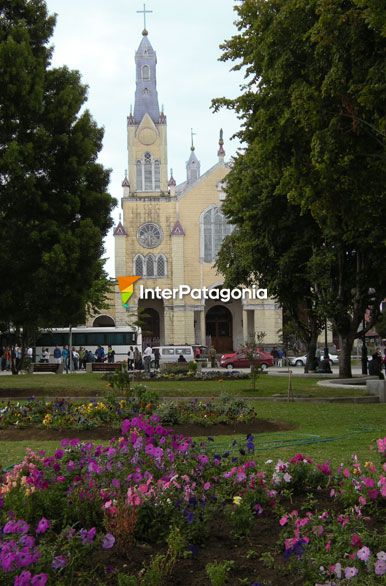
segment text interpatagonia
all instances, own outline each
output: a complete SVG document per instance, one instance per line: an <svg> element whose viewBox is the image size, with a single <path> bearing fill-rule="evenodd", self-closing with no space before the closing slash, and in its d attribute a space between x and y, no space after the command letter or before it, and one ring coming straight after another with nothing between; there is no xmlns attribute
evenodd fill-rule
<svg viewBox="0 0 386 586"><path fill-rule="evenodd" d="M194 300L219 300L226 303L232 300L248 299L249 300L262 300L268 298L267 289L257 288L253 286L247 289L245 288L241 289L237 288L233 289L216 288L208 289L207 287L199 288L192 288L187 285L181 285L175 288L163 288L158 287L152 288L146 288L142 285L140 285L139 299L155 299L166 300L177 299L181 300L188 295Z"/></svg>

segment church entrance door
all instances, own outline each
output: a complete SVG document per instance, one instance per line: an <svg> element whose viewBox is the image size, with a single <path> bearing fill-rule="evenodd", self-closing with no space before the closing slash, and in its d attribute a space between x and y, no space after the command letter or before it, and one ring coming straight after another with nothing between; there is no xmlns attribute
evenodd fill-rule
<svg viewBox="0 0 386 586"><path fill-rule="evenodd" d="M144 307L142 315L140 315L140 320L142 323L142 341L144 348L148 343L152 346L156 346L160 344L160 316L157 310L152 308L148 308Z"/></svg>
<svg viewBox="0 0 386 586"><path fill-rule="evenodd" d="M232 319L232 315L227 307L220 305L216 305L208 310L206 317L206 335L211 337L211 343L215 348L218 353L222 353L232 351L233 347Z"/></svg>

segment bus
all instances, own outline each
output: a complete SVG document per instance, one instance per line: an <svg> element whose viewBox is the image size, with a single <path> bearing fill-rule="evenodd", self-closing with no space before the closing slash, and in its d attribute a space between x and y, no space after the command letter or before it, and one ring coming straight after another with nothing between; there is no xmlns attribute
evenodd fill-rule
<svg viewBox="0 0 386 586"><path fill-rule="evenodd" d="M130 346L136 347L142 352L141 330L128 326L124 327L71 327L72 341L72 346L78 350L81 346L90 351L94 354L98 345L103 346L107 358L107 348L110 344L115 352L115 362L127 361L127 353ZM64 345L69 346L70 328L54 328L41 331L36 341L35 352L35 362L41 360L43 350L48 348L50 355L50 362L53 362L53 351L56 346L62 349Z"/></svg>

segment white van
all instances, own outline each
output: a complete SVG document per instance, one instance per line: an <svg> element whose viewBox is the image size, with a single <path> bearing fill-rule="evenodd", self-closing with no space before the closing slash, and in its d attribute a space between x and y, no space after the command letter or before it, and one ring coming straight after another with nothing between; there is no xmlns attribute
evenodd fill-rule
<svg viewBox="0 0 386 586"><path fill-rule="evenodd" d="M179 356L182 354L185 359L187 363L194 360L194 352L192 346L162 346L158 347L153 347L152 350L154 356L154 349L158 348L160 355L160 364L167 363L174 363L178 362Z"/></svg>

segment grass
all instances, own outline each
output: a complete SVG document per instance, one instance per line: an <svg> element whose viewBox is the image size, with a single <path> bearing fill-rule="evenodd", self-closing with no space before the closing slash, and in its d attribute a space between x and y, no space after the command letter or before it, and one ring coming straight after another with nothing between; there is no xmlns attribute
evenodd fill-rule
<svg viewBox="0 0 386 586"><path fill-rule="evenodd" d="M0 376L0 397L11 396L17 391L25 396L102 396L109 393L109 388L106 380L99 374L85 373L87 374L53 375L49 374L39 375ZM150 381L143 381L148 387L166 397L190 396L211 397L226 393L247 397L251 397L255 394L252 390L252 384L250 380L194 381ZM350 388L344 389L332 389L319 387L315 378L300 377L292 376L292 383L293 391L296 396L311 397L347 397L362 396L366 391ZM284 376L277 376L263 375L257 381L256 396L267 397L277 395L287 396L288 379Z"/></svg>
<svg viewBox="0 0 386 586"><path fill-rule="evenodd" d="M386 404L335 404L275 403L263 402L256 405L259 418L291 422L297 427L292 431L256 434L255 439L256 452L252 457L261 464L268 459L286 458L298 452L314 457L318 461L330 460L335 464L348 461L354 452L364 460L377 458L376 452L370 453L370 449L374 444L375 440L386 435ZM44 449L51 453L58 445L59 441L37 441L25 440L21 437L20 441L0 442L0 464L5 467L21 460L27 447L34 449ZM243 440L242 436L218 436L213 443L209 443L210 448L216 452L228 450L234 439Z"/></svg>

